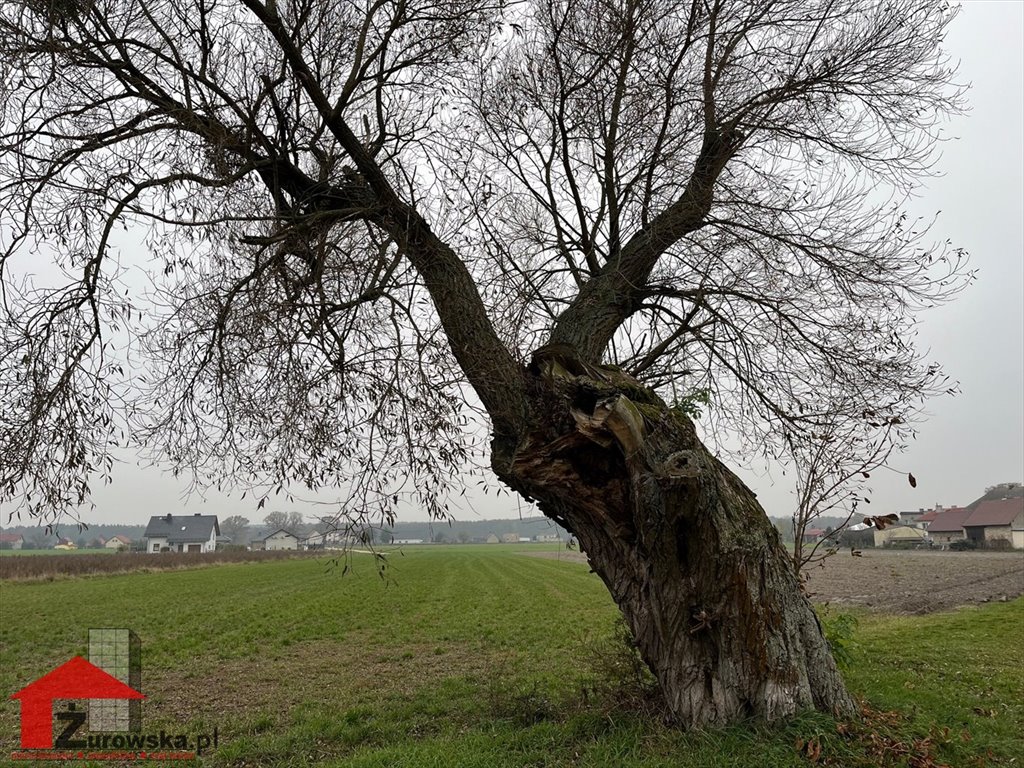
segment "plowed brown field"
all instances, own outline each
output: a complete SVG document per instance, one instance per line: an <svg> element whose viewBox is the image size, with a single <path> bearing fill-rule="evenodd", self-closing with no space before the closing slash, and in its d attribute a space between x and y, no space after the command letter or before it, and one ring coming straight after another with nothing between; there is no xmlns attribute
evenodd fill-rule
<svg viewBox="0 0 1024 768"><path fill-rule="evenodd" d="M1012 599L1024 593L1024 552L957 552L866 549L860 557L854 557L847 551L842 551L807 570L807 588L814 602L838 605L857 605L881 612L903 614L919 614L951 609L960 606ZM577 552L537 553L537 555L586 563L585 556Z"/></svg>

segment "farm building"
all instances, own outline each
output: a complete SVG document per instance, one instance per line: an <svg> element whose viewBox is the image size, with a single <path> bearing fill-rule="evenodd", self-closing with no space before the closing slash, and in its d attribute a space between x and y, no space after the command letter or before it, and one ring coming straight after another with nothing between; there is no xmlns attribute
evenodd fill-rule
<svg viewBox="0 0 1024 768"><path fill-rule="evenodd" d="M1000 540L1008 542L1005 546L1010 546L1015 549L1024 549L1024 497L982 501L962 524L967 538L978 544L992 545Z"/></svg>
<svg viewBox="0 0 1024 768"><path fill-rule="evenodd" d="M926 543L927 539L926 531L918 526L904 525L873 531L873 537L875 547L892 546L901 546Z"/></svg>
<svg viewBox="0 0 1024 768"><path fill-rule="evenodd" d="M150 553L171 552L212 552L216 550L217 538L220 534L219 523L216 515L202 515L197 513L190 516L175 516L170 514L151 518L144 534L146 541L146 551Z"/></svg>
<svg viewBox="0 0 1024 768"><path fill-rule="evenodd" d="M263 549L268 550L298 550L300 540L297 535L284 529L279 529L263 538Z"/></svg>
<svg viewBox="0 0 1024 768"><path fill-rule="evenodd" d="M326 547L327 539L328 534L313 530L300 540L300 544L302 548L307 550L322 549Z"/></svg>
<svg viewBox="0 0 1024 768"><path fill-rule="evenodd" d="M920 508L915 511L899 511L900 525L923 528L934 519L937 514L944 511L944 507L937 503L933 509L928 509Z"/></svg>
<svg viewBox="0 0 1024 768"><path fill-rule="evenodd" d="M501 537L501 543L519 543L519 537L517 533L504 533Z"/></svg>
<svg viewBox="0 0 1024 768"><path fill-rule="evenodd" d="M495 534L491 533L486 539L486 543L491 544L499 543L499 538Z"/></svg>
<svg viewBox="0 0 1024 768"><path fill-rule="evenodd" d="M129 549L132 543L131 539L122 535L115 535L106 541L103 546L107 549L114 550Z"/></svg>
<svg viewBox="0 0 1024 768"><path fill-rule="evenodd" d="M0 534L0 545L3 549L20 550L24 547L24 537L20 534Z"/></svg>
<svg viewBox="0 0 1024 768"><path fill-rule="evenodd" d="M963 523L971 513L968 509L955 507L937 513L934 519L928 523L927 532L929 538L936 544L947 545L955 541L966 539L966 534L963 528Z"/></svg>
<svg viewBox="0 0 1024 768"><path fill-rule="evenodd" d="M819 541L827 535L826 529L816 528L808 528L804 530L802 538L804 542L810 543Z"/></svg>
<svg viewBox="0 0 1024 768"><path fill-rule="evenodd" d="M908 526L925 529L937 516L947 510L942 504L935 504L934 508L928 509L920 508L915 511L899 511L900 525ZM949 509L956 509L955 506Z"/></svg>

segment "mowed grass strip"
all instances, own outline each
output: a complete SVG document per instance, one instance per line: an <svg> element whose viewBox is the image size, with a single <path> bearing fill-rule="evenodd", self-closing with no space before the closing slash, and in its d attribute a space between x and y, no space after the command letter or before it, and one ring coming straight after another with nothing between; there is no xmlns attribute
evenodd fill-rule
<svg viewBox="0 0 1024 768"><path fill-rule="evenodd" d="M877 709L898 711L896 715L874 716L860 734L822 715L808 714L781 728L749 727L697 734L681 734L647 715L619 706L596 670L598 648L608 648L618 615L602 583L582 565L521 556L515 546L412 548L391 555L386 581L378 577L372 557L353 554L353 569L345 575L318 559L231 565L195 570L0 585L0 683L8 695L75 654L85 654L89 627L131 627L143 641L145 730L205 732L217 726L222 745L203 765L466 766L805 766L816 756L820 765L911 765L902 750L926 749L949 765L1000 764L1024 752L1024 675L1020 662L1024 601L925 617L862 616L849 645L851 687ZM0 712L0 737L4 751L17 745L18 702L6 700Z"/></svg>

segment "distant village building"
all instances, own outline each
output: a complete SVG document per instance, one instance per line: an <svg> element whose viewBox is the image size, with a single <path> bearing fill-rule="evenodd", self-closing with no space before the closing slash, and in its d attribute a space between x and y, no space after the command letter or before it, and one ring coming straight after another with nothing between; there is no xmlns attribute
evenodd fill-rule
<svg viewBox="0 0 1024 768"><path fill-rule="evenodd" d="M953 542L966 539L966 534L963 528L963 524L971 513L968 509L954 507L937 513L934 518L928 523L927 534L934 543L945 546Z"/></svg>
<svg viewBox="0 0 1024 768"><path fill-rule="evenodd" d="M534 539L535 541L540 542L548 543L561 541L561 537L557 534L553 534L550 533L546 534L538 534Z"/></svg>
<svg viewBox="0 0 1024 768"><path fill-rule="evenodd" d="M518 543L519 537L517 533L504 533L501 537L501 543Z"/></svg>
<svg viewBox="0 0 1024 768"><path fill-rule="evenodd" d="M1002 546L1011 547L1015 549L1024 549L1024 498L1016 497L981 502L963 523L963 528L967 538L979 545L996 546L1003 542Z"/></svg>
<svg viewBox="0 0 1024 768"><path fill-rule="evenodd" d="M310 550L321 549L325 548L326 540L326 534L318 531L314 529L299 541L303 549Z"/></svg>
<svg viewBox="0 0 1024 768"><path fill-rule="evenodd" d="M24 538L22 534L0 534L0 546L5 549L16 550L21 550L24 545Z"/></svg>
<svg viewBox="0 0 1024 768"><path fill-rule="evenodd" d="M926 523L931 521L938 513L944 511L944 507L940 504L936 504L934 509L927 510L923 508L913 511L902 511L898 513L900 518L900 524L903 525L923 528Z"/></svg>
<svg viewBox="0 0 1024 768"><path fill-rule="evenodd" d="M924 545L928 543L927 532L922 528L909 525L886 527L881 530L874 530L873 536L875 547L909 545Z"/></svg>
<svg viewBox="0 0 1024 768"><path fill-rule="evenodd" d="M146 548L147 553L174 552L203 553L216 551L217 538L220 534L218 518L214 515L202 515L197 513L190 516L175 516L170 514L151 518L145 530Z"/></svg>
<svg viewBox="0 0 1024 768"><path fill-rule="evenodd" d="M130 549L132 542L131 538L118 534L107 540L104 544L104 548L117 551L118 550L126 550Z"/></svg>
<svg viewBox="0 0 1024 768"><path fill-rule="evenodd" d="M825 529L813 527L815 528L807 528L803 531L802 540L805 543L813 543L819 541L825 537L828 533Z"/></svg>
<svg viewBox="0 0 1024 768"><path fill-rule="evenodd" d="M298 536L291 532L284 529L279 529L263 538L263 549L270 551L281 550L298 550L300 540Z"/></svg>
<svg viewBox="0 0 1024 768"><path fill-rule="evenodd" d="M500 542L499 538L493 533L488 535L486 539L486 543L491 544L496 544Z"/></svg>
<svg viewBox="0 0 1024 768"><path fill-rule="evenodd" d="M398 545L404 545L423 544L425 539L415 538L395 538L391 543Z"/></svg>
<svg viewBox="0 0 1024 768"><path fill-rule="evenodd" d="M936 503L934 509L900 513L901 522L925 530L929 542L944 547L959 541L969 541L979 547L1024 549L1024 498L1020 494L1020 485L1013 483L1006 483L987 489L985 495L966 507L944 507ZM888 530L874 533L877 541L879 536ZM1012 494L1000 498L999 493Z"/></svg>

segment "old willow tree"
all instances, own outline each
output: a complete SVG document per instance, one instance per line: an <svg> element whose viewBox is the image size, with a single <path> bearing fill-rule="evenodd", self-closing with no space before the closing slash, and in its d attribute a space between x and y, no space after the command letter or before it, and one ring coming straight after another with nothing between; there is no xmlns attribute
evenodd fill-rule
<svg viewBox="0 0 1024 768"><path fill-rule="evenodd" d="M811 435L825 416L899 426L942 383L912 345L913 312L944 298L963 281L956 251L932 250L894 208L931 163L940 119L958 104L939 45L951 14L933 0L693 0L26 0L1 5L0 178L4 271L0 445L3 500L41 516L86 499L90 480L107 471L122 430L204 481L344 488L354 517L389 513L403 491L440 512L445 484L464 462L473 424L486 420L496 478L573 532L617 602L681 725L715 725L751 716L775 720L808 706L842 713L852 706L814 614L755 495L704 447L691 420L697 400L710 399L705 435L741 434L752 447Z"/></svg>

